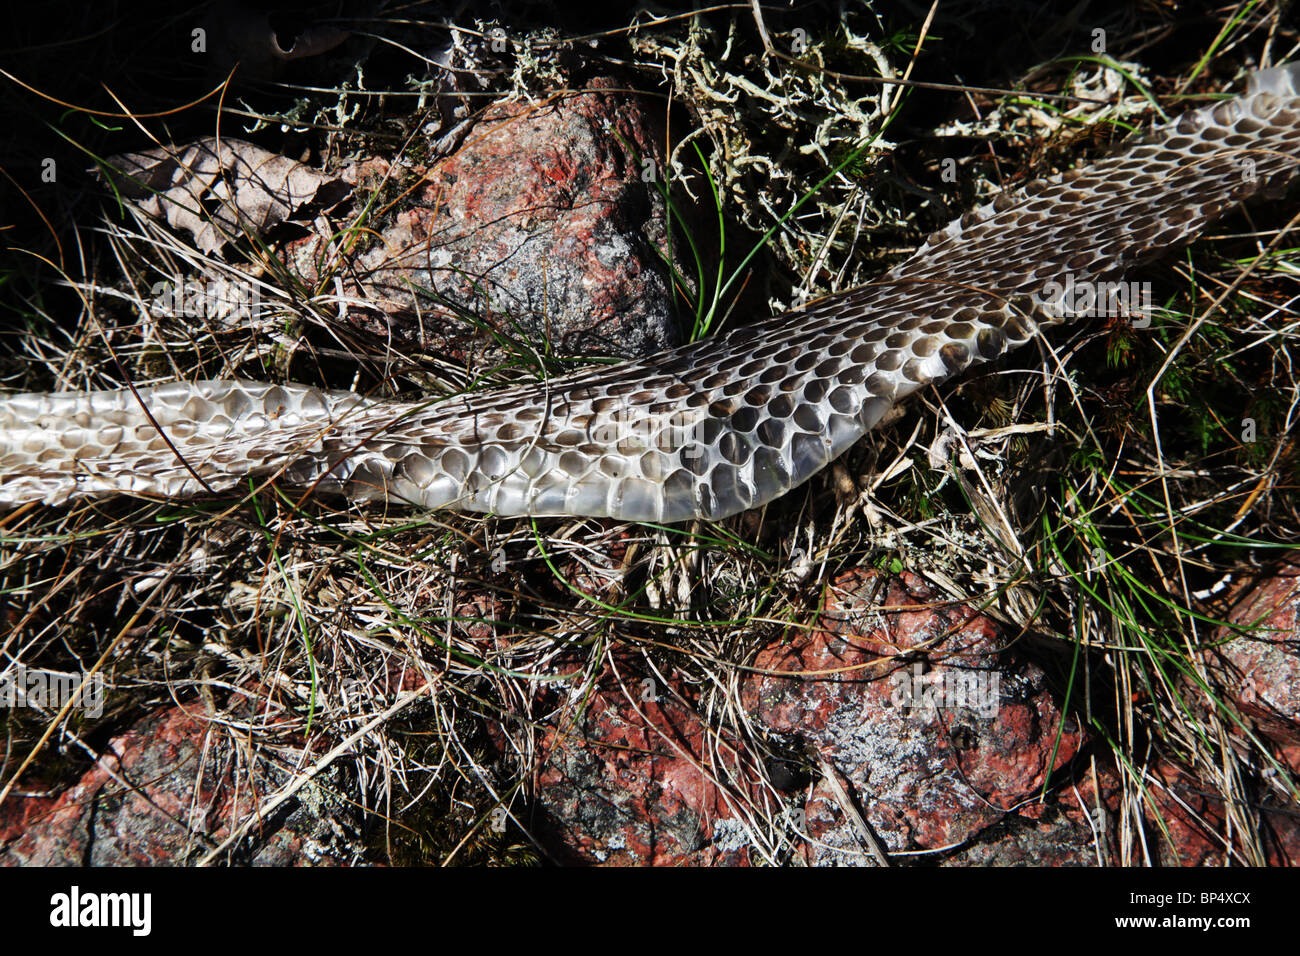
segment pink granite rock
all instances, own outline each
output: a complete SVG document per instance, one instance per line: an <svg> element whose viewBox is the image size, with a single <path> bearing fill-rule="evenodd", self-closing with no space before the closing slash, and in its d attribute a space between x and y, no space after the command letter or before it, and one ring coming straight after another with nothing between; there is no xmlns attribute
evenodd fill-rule
<svg viewBox="0 0 1300 956"><path fill-rule="evenodd" d="M1210 655L1225 690L1246 717L1256 722L1260 731L1276 745L1278 756L1300 775L1300 554L1285 561L1277 574L1248 590L1236 603L1227 618L1234 627L1220 628Z"/></svg>
<svg viewBox="0 0 1300 956"><path fill-rule="evenodd" d="M667 249L665 207L653 180L662 176L664 133L645 102L615 91L613 81L593 80L588 91L557 96L537 104L511 102L490 107L455 153L431 165L406 171L417 178L377 214L374 240L346 260L343 292L356 301L347 308L347 320L399 348L421 347L480 366L508 357L513 348L542 354L649 356L681 341L672 313L670 277L660 251ZM322 241L314 237L294 245L288 254L297 272L315 282ZM365 190L388 165L371 159L344 175Z"/></svg>
<svg viewBox="0 0 1300 956"><path fill-rule="evenodd" d="M0 865L34 865L151 866L193 863L241 824L283 781L283 774L259 762L251 768L243 761L246 753L227 732L205 719L198 706L165 708L146 717L109 743L104 757L76 783L55 797L34 798L12 795L0 809ZM347 845L349 803L328 798L318 785L257 823L228 860L259 865L335 865L360 862L359 854ZM312 792L322 799L307 799Z"/></svg>
<svg viewBox="0 0 1300 956"><path fill-rule="evenodd" d="M575 724L559 719L538 741L539 767L534 784L532 825L558 861L577 864L732 866L754 863L752 841L736 809L760 797L743 747L730 737L710 742L695 709L692 690L674 679L668 687L643 674L621 668L621 680L606 672Z"/></svg>
<svg viewBox="0 0 1300 956"><path fill-rule="evenodd" d="M744 700L754 719L776 734L795 736L808 744L842 775L863 819L887 852L929 850L960 846L1011 815L1038 795L1050 773L1070 761L1082 741L1079 731L1061 717L1039 668L1019 656L996 623L966 606L941 600L916 574L896 578L856 569L829 586L818 625L760 653L755 666L776 673L755 677L746 686ZM823 780L804 808L815 844L810 855L813 864L861 863L868 856L850 815ZM1068 839L1079 844L1081 835L1076 829Z"/></svg>

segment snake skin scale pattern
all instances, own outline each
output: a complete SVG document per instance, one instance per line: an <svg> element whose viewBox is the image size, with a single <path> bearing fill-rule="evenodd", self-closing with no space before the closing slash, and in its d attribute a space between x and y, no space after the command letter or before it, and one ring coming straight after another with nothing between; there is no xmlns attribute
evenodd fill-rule
<svg viewBox="0 0 1300 956"><path fill-rule="evenodd" d="M174 498L228 490L252 477L364 499L513 515L574 515L671 522L697 517L716 520L766 503L801 484L846 450L907 395L1031 340L1040 328L1071 319L1070 311L1042 293L1052 284L1112 282L1135 264L1190 239L1220 213L1260 190L1276 193L1300 168L1300 64L1255 72L1244 95L1190 112L1112 157L1000 196L933 235L911 258L875 281L792 312L654 357L499 390L416 403L377 400L304 386L212 381L90 393L16 394L0 397L0 506L120 493Z"/></svg>

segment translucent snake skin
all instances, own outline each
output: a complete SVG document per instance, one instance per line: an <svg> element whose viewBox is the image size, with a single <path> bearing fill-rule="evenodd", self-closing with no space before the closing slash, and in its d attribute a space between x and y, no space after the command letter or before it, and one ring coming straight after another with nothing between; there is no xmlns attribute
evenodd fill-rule
<svg viewBox="0 0 1300 956"><path fill-rule="evenodd" d="M905 396L1031 340L1039 328L1072 318L1045 288L1112 281L1141 260L1188 240L1217 215L1255 192L1284 186L1300 165L1300 68L1299 64L1256 72L1245 95L1188 113L1112 157L999 197L932 236L911 258L878 280L775 318L656 356L531 384L421 403L384 402L305 386L213 381L90 393L16 394L0 397L0 506L117 493L178 497L228 490L252 476L348 496L511 515L580 515L669 522L697 517L717 519L769 502L805 481L851 446Z"/></svg>

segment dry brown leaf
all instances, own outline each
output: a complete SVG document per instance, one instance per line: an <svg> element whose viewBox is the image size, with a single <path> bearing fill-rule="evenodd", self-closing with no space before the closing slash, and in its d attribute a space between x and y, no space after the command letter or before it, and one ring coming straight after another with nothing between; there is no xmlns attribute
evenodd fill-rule
<svg viewBox="0 0 1300 956"><path fill-rule="evenodd" d="M309 218L300 214L310 205L313 212L336 205L350 190L346 184L311 167L237 139L209 137L184 147L163 147L111 157L106 163L120 175L113 178L123 196L148 215L165 220L171 227L192 233L200 250L208 255L246 231L261 235L286 220Z"/></svg>

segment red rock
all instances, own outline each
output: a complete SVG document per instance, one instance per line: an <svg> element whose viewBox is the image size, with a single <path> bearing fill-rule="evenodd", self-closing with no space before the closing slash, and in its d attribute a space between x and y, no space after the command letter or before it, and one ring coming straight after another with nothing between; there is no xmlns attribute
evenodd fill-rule
<svg viewBox="0 0 1300 956"><path fill-rule="evenodd" d="M539 740L533 821L552 854L561 862L631 865L746 865L753 862L752 838L735 810L757 799L757 788L742 782L753 779L751 758L733 738L710 742L686 686L674 681L670 688L657 687L650 678L621 669L626 692L612 674L604 675L575 727L561 720Z"/></svg>
<svg viewBox="0 0 1300 956"><path fill-rule="evenodd" d="M104 757L75 784L55 798L27 798L12 795L0 809L0 865L171 865L195 862L240 824L288 777L260 763L251 770L244 762L246 753L222 727L210 723L195 706L166 708L142 719L108 745ZM264 865L335 865L356 861L355 854L339 841L348 804L322 797L321 814L307 808L305 800L294 800L255 826L233 855L233 861Z"/></svg>
<svg viewBox="0 0 1300 956"><path fill-rule="evenodd" d="M1092 817L1092 825L1103 832L1107 853L1103 854L1109 865L1216 866L1263 862L1280 867L1300 864L1300 822L1292 807L1268 794L1246 798L1252 802L1243 819L1258 821L1249 838L1260 851L1258 859L1243 852L1242 814L1232 826L1227 824L1222 797L1213 785L1173 761L1157 758L1143 769L1142 786L1130 786L1142 819L1122 825L1120 775L1109 753L1095 760L1101 792L1099 799L1091 775L1085 773L1058 790L1058 804L1072 822L1086 824L1084 813Z"/></svg>
<svg viewBox="0 0 1300 956"><path fill-rule="evenodd" d="M1145 790L1146 831L1158 857L1153 862L1162 865L1200 866L1220 866L1250 862L1228 852L1228 826L1221 797L1186 769L1170 761L1160 761L1151 771ZM1268 864L1274 866L1300 865L1300 825L1293 808L1254 806L1248 815L1258 817L1258 843Z"/></svg>
<svg viewBox="0 0 1300 956"><path fill-rule="evenodd" d="M942 601L914 574L896 578L858 569L839 578L830 587L817 628L795 633L789 642L762 651L755 666L792 676L759 675L746 684L743 701L754 720L774 733L792 736L811 746L845 776L865 820L887 851L935 849L963 844L1001 820L1040 791L1048 775L1072 759L1080 743L1079 731L1067 726L1053 755L1062 716L1047 691L1044 673L1013 651L996 623L965 606ZM817 842L810 859L815 865L860 861L864 855L857 831L822 782L805 808L810 832ZM907 707L904 690L923 692L935 681L945 681L946 706ZM961 705L952 682L961 680L983 695L988 707Z"/></svg>
<svg viewBox="0 0 1300 956"><path fill-rule="evenodd" d="M349 309L347 320L400 345L417 345L479 364L503 355L493 336L526 340L542 354L549 348L560 354L653 355L681 340L672 316L670 277L657 250L665 247L665 208L654 183L642 178L647 169L662 177L663 130L643 101L613 92L613 81L593 80L588 91L532 104L513 102L490 107L456 153L417 173L424 177L382 217L377 240L349 261L343 273L346 294L366 301ZM309 283L315 283L320 239L312 238L290 248L289 259ZM371 161L346 173L344 179L371 183L387 166Z"/></svg>
<svg viewBox="0 0 1300 956"><path fill-rule="evenodd" d="M1222 627L1208 656L1215 665L1224 689L1245 716L1255 721L1260 731L1277 745L1278 756L1300 775L1300 555L1292 555L1277 574L1247 591L1229 612L1228 622L1236 627Z"/></svg>

